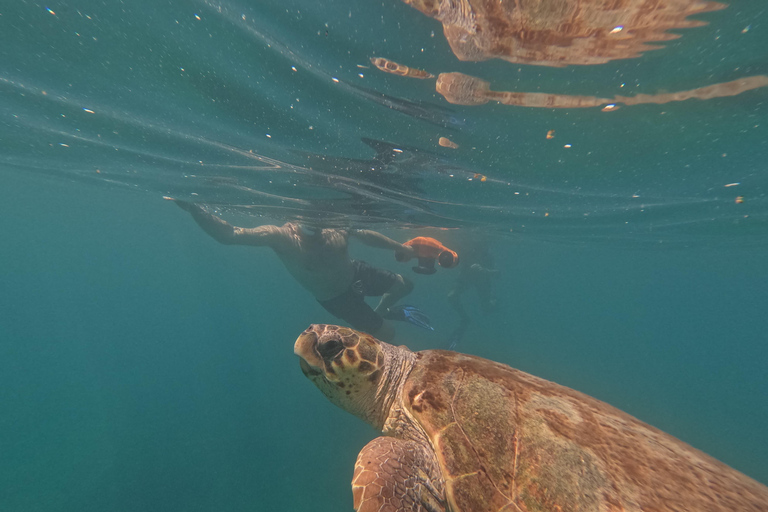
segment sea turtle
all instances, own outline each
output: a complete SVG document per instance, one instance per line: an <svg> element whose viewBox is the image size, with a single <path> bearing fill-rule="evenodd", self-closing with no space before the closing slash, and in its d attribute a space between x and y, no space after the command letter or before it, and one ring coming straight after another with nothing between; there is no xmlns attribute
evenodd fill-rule
<svg viewBox="0 0 768 512"><path fill-rule="evenodd" d="M473 356L441 350L412 351L378 341L370 335L333 325L311 325L297 340L293 351L302 358L301 369L333 403L360 417L384 433L366 445L357 458L352 483L355 510L359 512L642 512L764 512L768 510L768 488L692 447L592 397L498 363Z"/></svg>

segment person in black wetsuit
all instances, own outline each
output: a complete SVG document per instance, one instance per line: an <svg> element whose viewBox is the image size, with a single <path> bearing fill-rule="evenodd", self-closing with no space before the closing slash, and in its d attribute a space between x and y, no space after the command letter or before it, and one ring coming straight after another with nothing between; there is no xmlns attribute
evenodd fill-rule
<svg viewBox="0 0 768 512"><path fill-rule="evenodd" d="M314 296L323 307L336 317L344 320L356 329L366 332L383 341L393 340L395 329L390 320L405 320L429 329L429 320L414 307L394 305L413 290L412 282L400 274L373 267L363 261L350 259L348 252L349 238L355 238L372 247L393 250L397 256L407 258L413 256L414 249L399 243L375 231L360 229L326 229L288 222L281 226L265 225L252 228L237 227L210 213L197 204L165 197L189 213L203 230L220 243L234 245L266 246L272 249L296 281ZM379 304L373 309L364 300L365 296L381 297Z"/></svg>
<svg viewBox="0 0 768 512"><path fill-rule="evenodd" d="M469 289L474 289L482 312L487 313L494 311L497 305L497 301L494 288L499 272L495 267L495 261L489 250L489 241L483 236L474 236L465 243L467 247L461 250L462 261L457 278L447 297L449 303L458 316L459 324L448 337L449 349L454 349L465 334L471 319L462 302L461 298Z"/></svg>

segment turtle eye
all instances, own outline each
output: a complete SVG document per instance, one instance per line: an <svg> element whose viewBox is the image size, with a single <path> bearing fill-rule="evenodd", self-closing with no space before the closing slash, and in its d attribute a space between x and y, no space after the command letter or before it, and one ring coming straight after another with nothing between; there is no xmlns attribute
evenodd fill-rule
<svg viewBox="0 0 768 512"><path fill-rule="evenodd" d="M344 346L340 339L333 337L318 343L317 351L324 360L330 360L336 357L344 348Z"/></svg>

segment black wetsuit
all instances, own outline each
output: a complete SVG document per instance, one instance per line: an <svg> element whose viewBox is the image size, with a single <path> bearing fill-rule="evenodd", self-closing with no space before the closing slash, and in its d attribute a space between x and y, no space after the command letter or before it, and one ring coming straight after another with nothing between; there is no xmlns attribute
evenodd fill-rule
<svg viewBox="0 0 768 512"><path fill-rule="evenodd" d="M325 301L318 301L325 309L336 317L344 320L356 329L369 333L375 333L380 329L384 320L365 302L364 297L369 296L382 296L397 282L397 274L383 269L375 268L363 261L353 260L354 275L352 283L348 290L336 297Z"/></svg>

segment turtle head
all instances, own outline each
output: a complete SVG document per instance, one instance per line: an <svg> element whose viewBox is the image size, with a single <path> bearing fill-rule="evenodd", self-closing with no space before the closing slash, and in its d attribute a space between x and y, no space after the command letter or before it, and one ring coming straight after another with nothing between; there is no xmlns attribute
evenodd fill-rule
<svg viewBox="0 0 768 512"><path fill-rule="evenodd" d="M294 344L294 351L301 359L300 363L303 372L328 398L331 402L377 427L381 428L396 393L390 390L393 375L391 364L403 360L398 351L408 350L381 342L370 335L347 328L331 325L313 324L300 335Z"/></svg>

